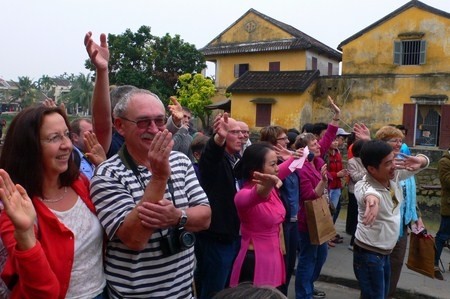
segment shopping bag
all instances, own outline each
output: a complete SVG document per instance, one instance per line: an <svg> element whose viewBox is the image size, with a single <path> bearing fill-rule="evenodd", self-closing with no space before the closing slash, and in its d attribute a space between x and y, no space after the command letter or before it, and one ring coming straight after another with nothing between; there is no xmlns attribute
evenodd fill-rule
<svg viewBox="0 0 450 299"><path fill-rule="evenodd" d="M410 233L410 239L409 252L408 259L406 265L409 269L429 277L434 278L434 269L435 247L435 242L433 236L425 233L418 233L420 234Z"/></svg>
<svg viewBox="0 0 450 299"><path fill-rule="evenodd" d="M310 239L311 244L316 245L320 245L332 239L336 234L336 232L330 212L327 198L323 195L322 197L312 200L305 201L305 208L307 219L307 223Z"/></svg>

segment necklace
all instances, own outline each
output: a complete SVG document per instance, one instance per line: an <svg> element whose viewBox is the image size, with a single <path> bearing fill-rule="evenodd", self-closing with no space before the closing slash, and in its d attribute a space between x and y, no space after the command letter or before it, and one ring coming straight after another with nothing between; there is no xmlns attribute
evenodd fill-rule
<svg viewBox="0 0 450 299"><path fill-rule="evenodd" d="M50 203L54 203L58 202L64 198L67 192L67 186L65 186L64 189L64 191L62 195L58 198L52 199L43 197L43 198L40 199L44 202Z"/></svg>

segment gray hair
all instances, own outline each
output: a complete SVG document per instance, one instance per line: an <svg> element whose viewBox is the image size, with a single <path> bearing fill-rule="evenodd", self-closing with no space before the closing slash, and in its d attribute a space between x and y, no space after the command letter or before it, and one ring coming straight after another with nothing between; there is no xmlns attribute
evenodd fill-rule
<svg viewBox="0 0 450 299"><path fill-rule="evenodd" d="M147 94L154 97L159 101L160 101L162 106L164 106L162 102L159 97L155 94L145 89L131 88L128 92L124 94L117 104L115 106L113 112L114 117L120 117L124 116L127 110L130 99L134 96L138 94Z"/></svg>
<svg viewBox="0 0 450 299"><path fill-rule="evenodd" d="M296 149L302 148L307 146L309 143L310 142L318 138L312 133L302 133L296 137L295 145L294 145Z"/></svg>

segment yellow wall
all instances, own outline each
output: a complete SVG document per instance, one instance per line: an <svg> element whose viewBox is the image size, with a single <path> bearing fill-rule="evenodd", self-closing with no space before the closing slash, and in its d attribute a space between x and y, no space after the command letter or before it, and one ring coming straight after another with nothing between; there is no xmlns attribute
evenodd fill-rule
<svg viewBox="0 0 450 299"><path fill-rule="evenodd" d="M450 99L450 86L448 83L450 79L450 75L443 75L441 76L387 77L366 77L350 76L337 79L325 78L320 78L317 85L316 94L322 90L333 90L332 96L337 98L337 104L341 107L342 113L341 112L342 127L347 128L357 122L362 122L373 129L379 128L384 125L391 124L401 124L403 116L403 103L412 103L411 96L424 95L447 95ZM324 105L325 97L315 97L313 109L315 112L313 122L322 121L327 118L319 113L320 107Z"/></svg>
<svg viewBox="0 0 450 299"><path fill-rule="evenodd" d="M263 19L257 15L253 13L249 13L240 20L216 39L216 40L210 44L214 45L218 43L240 43L244 42L265 41L284 39L289 39L293 37L291 35ZM246 31L246 26L250 21L256 26L254 30L250 32Z"/></svg>
<svg viewBox="0 0 450 299"><path fill-rule="evenodd" d="M261 127L255 127L256 117L256 104L250 101L256 98L272 98L276 100L276 103L272 105L271 120L271 125L278 125L288 129L291 128L295 128L299 129L304 123L312 121L312 100L311 93L309 90L302 93L294 94L275 94L253 95L241 94L232 96L232 103L231 114L233 118L246 122L253 131L259 131ZM310 91L314 88L315 84L311 84Z"/></svg>
<svg viewBox="0 0 450 299"><path fill-rule="evenodd" d="M442 59L450 56L450 37L448 29L450 26L450 19L439 16L417 8L410 8L391 19L376 27L342 47L343 51L342 74L370 74L381 73L412 74L442 72L448 72L450 65L450 59ZM413 32L421 32L426 34L422 38L427 41L426 58L426 63L422 65L404 66L393 64L393 55L394 41L399 41L398 35L402 33L410 33Z"/></svg>

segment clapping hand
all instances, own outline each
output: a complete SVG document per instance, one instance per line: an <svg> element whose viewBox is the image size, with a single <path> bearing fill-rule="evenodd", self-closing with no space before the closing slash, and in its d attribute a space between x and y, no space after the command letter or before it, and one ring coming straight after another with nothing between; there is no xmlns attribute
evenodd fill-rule
<svg viewBox="0 0 450 299"><path fill-rule="evenodd" d="M169 162L169 157L173 147L174 143L172 138L172 134L166 129L165 130L156 134L153 139L151 143L150 148L148 152L148 161L149 165L145 165L151 170L153 178L167 180L169 177L171 172Z"/></svg>

